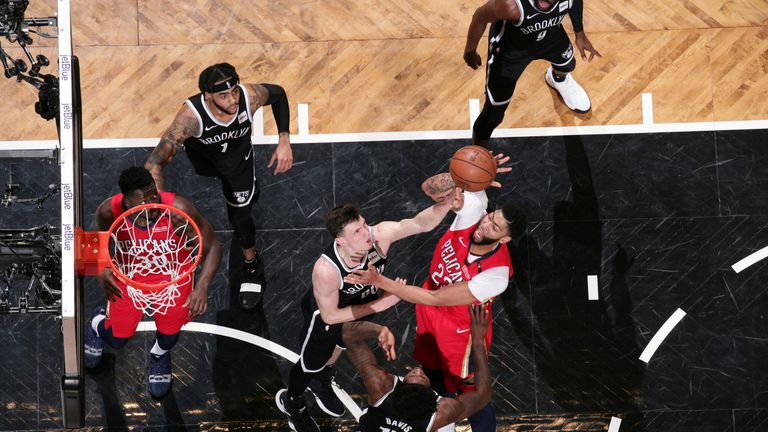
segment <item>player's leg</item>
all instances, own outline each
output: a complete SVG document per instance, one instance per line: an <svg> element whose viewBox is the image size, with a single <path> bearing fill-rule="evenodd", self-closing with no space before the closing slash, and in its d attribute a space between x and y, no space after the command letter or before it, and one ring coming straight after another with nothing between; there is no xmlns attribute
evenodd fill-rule
<svg viewBox="0 0 768 432"><path fill-rule="evenodd" d="M547 84L558 92L566 105L572 110L578 113L587 113L591 108L591 102L586 92L573 77L571 73L576 67L575 55L573 45L564 30L561 27L548 44L543 47L538 57L549 61L551 65L545 73L545 80Z"/></svg>
<svg viewBox="0 0 768 432"><path fill-rule="evenodd" d="M292 366L289 377L287 388L281 389L275 396L276 403L279 409L288 417L289 425L294 431L319 431L317 425L308 413L304 393L313 379L322 371L333 356L341 337L341 325L328 325L323 322L318 311L315 311L306 330L302 345L299 361Z"/></svg>
<svg viewBox="0 0 768 432"><path fill-rule="evenodd" d="M473 125L473 144L487 147L491 134L502 121L512 98L518 79L531 60L524 51L514 51L513 52L489 54L490 61L486 65L487 72L486 83L486 96L484 105Z"/></svg>
<svg viewBox="0 0 768 432"><path fill-rule="evenodd" d="M263 263L256 251L255 244L255 225L251 214L253 206L259 197L259 190L252 161L248 168L241 170L244 175L235 175L221 178L224 195L227 204L228 218L234 230L240 241L244 259L239 292L239 302L242 307L247 310L255 308L261 300L266 281Z"/></svg>
<svg viewBox="0 0 768 432"><path fill-rule="evenodd" d="M504 31L505 22L501 21L492 25L489 32L489 39L486 69L485 103L481 112L473 125L473 136L472 143L486 147L493 131L502 121L506 110L511 100L518 79L525 68L532 60L525 51L503 50L499 42L501 35Z"/></svg>
<svg viewBox="0 0 768 432"><path fill-rule="evenodd" d="M119 298L114 301L109 301L106 308L102 306L97 307L87 325L84 344L85 348L84 361L86 368L95 368L100 363L105 343L115 349L122 349L134 334L143 313L134 307L132 301L123 288L123 298Z"/></svg>
<svg viewBox="0 0 768 432"><path fill-rule="evenodd" d="M170 306L164 314L155 314L154 319L157 328L155 340L148 356L148 387L150 395L155 398L161 398L169 392L172 386L171 349L175 346L179 339L182 326L190 321L188 308L182 307L192 290L192 283L188 283L178 287L180 294L174 306Z"/></svg>
<svg viewBox="0 0 768 432"><path fill-rule="evenodd" d="M439 314L431 306L416 305L416 333L414 347L413 357L422 367L429 380L431 386L435 392L442 396L448 396L450 395L445 385L445 377L442 370L442 362L434 331L432 320L432 316L437 314L439 319Z"/></svg>

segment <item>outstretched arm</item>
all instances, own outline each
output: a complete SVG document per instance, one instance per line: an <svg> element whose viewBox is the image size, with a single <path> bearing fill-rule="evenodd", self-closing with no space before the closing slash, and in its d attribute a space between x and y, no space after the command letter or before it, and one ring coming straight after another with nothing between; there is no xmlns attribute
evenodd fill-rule
<svg viewBox="0 0 768 432"><path fill-rule="evenodd" d="M221 260L221 244L217 237L213 228L209 222L201 215L190 200L177 195L174 200L174 206L185 212L194 220L201 232L203 238L201 264L201 269L198 275L193 291L188 297L183 307L189 307L191 316L204 314L207 309L207 302L208 298L207 294L208 288L213 277L217 271Z"/></svg>
<svg viewBox="0 0 768 432"><path fill-rule="evenodd" d="M249 102L253 113L260 107L266 105L270 105L274 116L278 131L279 138L278 145L269 162L268 167L271 167L276 161L277 163L274 174L286 172L291 169L293 161L289 132L290 128L290 110L287 96L285 91L280 85L263 83L265 84L246 84L248 90Z"/></svg>
<svg viewBox="0 0 768 432"><path fill-rule="evenodd" d="M338 271L322 257L316 261L312 274L313 292L323 321L328 324L334 324L352 321L374 313L381 312L396 304L400 299L391 295L385 295L378 299L368 303L348 306L340 308L338 306L340 280Z"/></svg>
<svg viewBox="0 0 768 432"><path fill-rule="evenodd" d="M430 231L437 227L451 209L460 208L460 203L462 199L461 189L455 188L446 192L443 199L431 206L423 210L412 218L404 219L396 222L392 221L381 222L373 227L375 239L379 248L385 253L393 242L413 235Z"/></svg>
<svg viewBox="0 0 768 432"><path fill-rule="evenodd" d="M396 356L394 348L395 344L395 338L387 327L368 321L355 321L345 323L342 328L342 335L347 351L348 358L363 377L368 396L368 403L372 404L379 400L392 389L394 382L393 375L381 368L378 364L375 356L366 340L377 338L379 346L384 350L388 360L394 360Z"/></svg>
<svg viewBox="0 0 768 432"><path fill-rule="evenodd" d="M387 292L401 299L411 303L435 306L444 306L465 305L473 303L478 300L470 291L468 282L460 282L445 286L437 290L429 290L416 286L403 284L389 278L379 273L378 271L369 269L363 270L357 270L345 277L345 281L349 283L362 284L372 284Z"/></svg>
<svg viewBox="0 0 768 432"><path fill-rule="evenodd" d="M435 421L431 431L436 431L441 427L464 419L477 412L489 403L491 399L491 390L490 375L488 365L487 347L484 345L488 327L489 313L487 305L470 305L472 349L475 362L475 370L474 374L475 384L475 390L461 394L454 399L446 398L440 400Z"/></svg>
<svg viewBox="0 0 768 432"><path fill-rule="evenodd" d="M150 155L144 165L144 166L153 176L158 191L165 191L162 173L162 169L171 161L178 151L183 149L184 141L188 138L197 135L201 132L198 119L186 103L185 103L179 111L170 126L163 134L159 142Z"/></svg>

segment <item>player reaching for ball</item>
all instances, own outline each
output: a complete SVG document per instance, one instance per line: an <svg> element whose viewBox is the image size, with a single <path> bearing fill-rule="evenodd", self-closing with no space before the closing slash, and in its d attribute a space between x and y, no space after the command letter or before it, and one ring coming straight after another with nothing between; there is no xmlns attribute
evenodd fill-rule
<svg viewBox="0 0 768 432"><path fill-rule="evenodd" d="M421 364L433 387L440 395L449 396L474 390L474 363L471 351L470 323L471 317L466 305L490 302L505 290L513 271L509 253L505 243L521 237L527 225L527 216L521 208L508 203L490 213L485 212L488 202L485 190L474 192L463 191L463 203L454 206L456 217L448 230L439 241L434 252L428 278L422 288L398 283L371 268L356 271L344 278L345 282L373 285L406 301L416 304L417 331L413 358ZM437 200L456 186L449 172L430 177L422 186L426 194ZM469 418L473 432L496 430L496 419L492 408L489 404ZM500 167L510 159L500 154L495 157L498 163L497 173L506 172L512 168ZM486 346L490 348L491 334L489 317L489 330L486 337ZM499 183L494 181L491 186L501 187Z"/></svg>

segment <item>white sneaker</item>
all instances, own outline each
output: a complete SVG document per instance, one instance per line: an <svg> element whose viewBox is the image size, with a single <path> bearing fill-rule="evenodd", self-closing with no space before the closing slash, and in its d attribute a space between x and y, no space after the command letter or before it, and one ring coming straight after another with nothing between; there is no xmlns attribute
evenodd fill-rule
<svg viewBox="0 0 768 432"><path fill-rule="evenodd" d="M566 105L572 110L578 113L587 113L591 108L591 103L589 97L586 92L575 80L569 72L563 82L558 82L554 80L552 67L550 65L545 74L545 80L547 84L558 92Z"/></svg>

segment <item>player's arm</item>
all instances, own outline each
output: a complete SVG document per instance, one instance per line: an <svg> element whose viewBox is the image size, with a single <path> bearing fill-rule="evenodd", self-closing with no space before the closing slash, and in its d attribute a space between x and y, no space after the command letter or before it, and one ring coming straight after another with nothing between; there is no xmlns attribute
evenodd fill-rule
<svg viewBox="0 0 768 432"><path fill-rule="evenodd" d="M373 227L374 234L374 238L382 250L386 251L391 244L396 241L413 235L430 231L437 227L449 212L461 199L462 194L460 189L454 187L454 191L449 191L453 196L448 196L431 206L423 210L412 218L404 219L396 222L392 221L381 222Z"/></svg>
<svg viewBox="0 0 768 432"><path fill-rule="evenodd" d="M475 366L474 378L475 382L475 390L461 394L455 398L444 398L440 400L434 424L431 430L436 431L443 426L463 420L481 409L491 401L491 386L487 350L485 342L488 326L488 308L484 305L470 306L472 349Z"/></svg>
<svg viewBox="0 0 768 432"><path fill-rule="evenodd" d="M349 283L358 283L371 284L410 303L434 306L444 306L467 305L477 301L484 302L502 293L506 288L508 284L509 267L501 266L485 270L468 281L459 282L444 286L437 290L427 290L417 286L402 284L385 276L374 270L356 270L344 279Z"/></svg>
<svg viewBox="0 0 768 432"><path fill-rule="evenodd" d="M97 231L107 231L110 227L115 218L112 212L111 203L111 198L108 198L101 203L97 208L94 222ZM111 269L108 265L97 277L98 283L106 293L107 297L110 301L114 301L118 298L122 298L122 292L119 287L115 284Z"/></svg>
<svg viewBox="0 0 768 432"><path fill-rule="evenodd" d="M165 191L162 173L162 169L171 161L178 151L183 149L184 141L188 138L197 135L201 132L199 120L189 106L185 103L178 112L172 123L169 127L163 134L159 142L150 155L144 165L144 166L153 176L158 191Z"/></svg>
<svg viewBox="0 0 768 432"><path fill-rule="evenodd" d="M573 0L569 13L575 35L576 43L578 49L581 55L582 61L591 61L596 56L601 57L601 54L595 49L584 31L583 20L583 0ZM588 58L586 52L590 54Z"/></svg>
<svg viewBox="0 0 768 432"><path fill-rule="evenodd" d="M388 360L395 360L394 337L387 327L368 321L345 322L342 328L342 335L346 348L348 358L363 377L368 396L369 405L375 403L392 390L394 383L394 376L380 367L367 341L374 338L378 338L378 343L384 350Z"/></svg>
<svg viewBox="0 0 768 432"><path fill-rule="evenodd" d="M328 324L334 324L352 321L374 313L383 311L397 303L399 299L390 295L385 295L376 300L364 304L347 306L342 308L338 307L340 280L338 270L322 257L315 262L312 275L313 291L323 321Z"/></svg>
<svg viewBox="0 0 768 432"><path fill-rule="evenodd" d="M488 24L505 19L516 22L520 19L520 12L514 0L488 0L485 4L476 9L472 17L468 30L466 43L464 53L464 59L467 64L475 70L482 64L481 59L477 51L478 44L483 35Z"/></svg>
<svg viewBox="0 0 768 432"><path fill-rule="evenodd" d="M190 308L190 315L199 315L204 313L207 309L207 292L211 281L218 269L221 258L221 244L216 235L212 226L199 212L190 200L177 195L174 199L174 207L178 208L183 211L193 219L198 226L202 237L202 254L200 267L200 271L196 279L193 291L189 296L183 306Z"/></svg>
<svg viewBox="0 0 768 432"><path fill-rule="evenodd" d="M264 84L245 84L248 91L249 104L252 110L252 114L260 107L267 105L271 106L273 114L278 130L278 145L270 160L268 167L271 167L277 161L277 165L274 174L285 172L291 169L293 161L289 132L290 128L290 110L287 95L284 89L280 85L263 83Z"/></svg>

